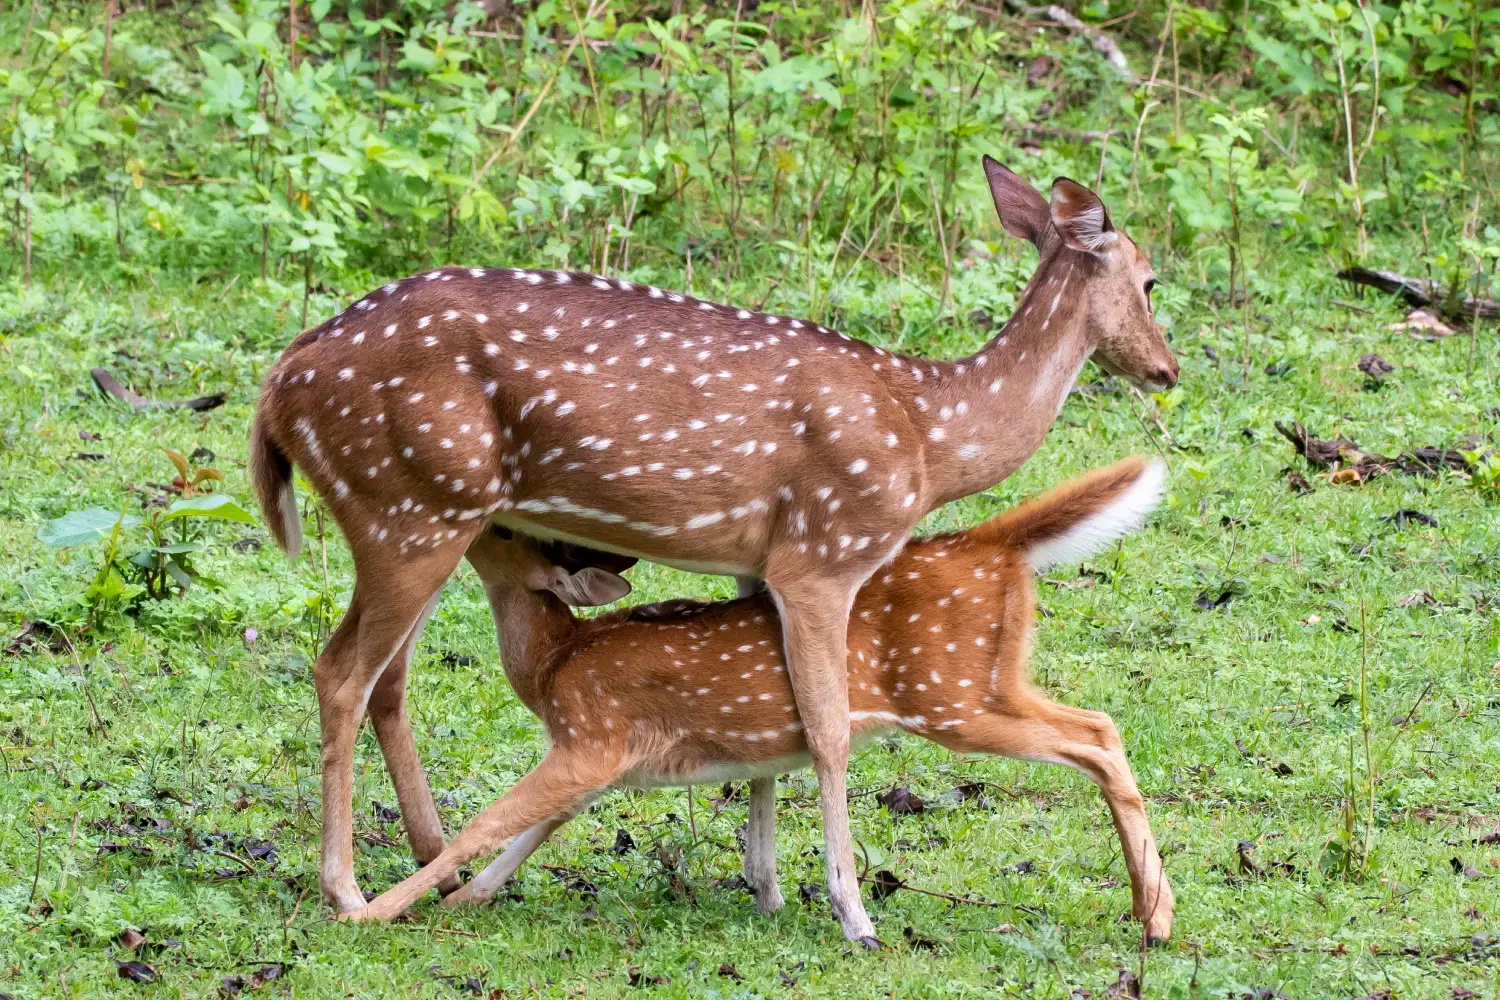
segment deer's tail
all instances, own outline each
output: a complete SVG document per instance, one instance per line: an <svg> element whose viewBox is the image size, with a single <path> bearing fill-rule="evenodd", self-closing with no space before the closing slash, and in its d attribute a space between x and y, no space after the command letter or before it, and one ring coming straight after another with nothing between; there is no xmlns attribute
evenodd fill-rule
<svg viewBox="0 0 1500 1000"><path fill-rule="evenodd" d="M1079 561L1140 526L1163 495L1166 470L1165 462L1136 456L1110 466L1091 471L998 516L975 531L980 540L991 541L1019 551L1037 574L1055 565Z"/></svg>
<svg viewBox="0 0 1500 1000"><path fill-rule="evenodd" d="M249 472L261 509L263 518L276 544L290 557L295 557L300 551L303 535L292 479L292 462L270 435L263 402L253 424L250 439Z"/></svg>

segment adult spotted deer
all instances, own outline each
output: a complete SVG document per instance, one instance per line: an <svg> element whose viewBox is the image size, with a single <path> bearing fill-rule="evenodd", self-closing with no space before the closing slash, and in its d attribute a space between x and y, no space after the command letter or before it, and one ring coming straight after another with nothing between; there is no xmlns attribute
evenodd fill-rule
<svg viewBox="0 0 1500 1000"><path fill-rule="evenodd" d="M765 594L710 605L684 601L629 609L590 620L574 618L567 605L608 603L629 590L629 583L601 566L561 567L538 542L497 529L475 541L469 555L483 579L499 624L507 674L521 699L544 721L551 746L539 765L460 832L436 860L353 915L357 919L391 919L468 861L516 839L498 859L445 902L489 899L549 834L612 785L680 785L749 777L774 783L776 773L805 764L807 741L785 666L775 605ZM1032 575L1055 563L1078 560L1138 525L1160 496L1164 466L1137 457L1094 472L969 531L914 540L857 593L848 632L849 722L856 738L896 726L963 753L988 753L1073 765L1099 785L1112 812L1131 881L1133 911L1151 938L1169 937L1175 902L1117 731L1109 716L1053 703L1030 685L1027 670L1034 615ZM775 875L774 789L769 802L752 799L746 851L746 879L763 911L781 903Z"/></svg>
<svg viewBox="0 0 1500 1000"><path fill-rule="evenodd" d="M1174 384L1178 366L1150 315L1151 266L1093 193L1066 178L1053 182L1051 205L1020 178L988 157L984 164L1002 225L1037 246L1041 259L1014 316L982 351L956 362L901 357L806 321L714 303L620 280L561 271L444 268L386 285L292 343L268 375L251 438L252 476L274 538L293 553L301 540L290 469L295 462L327 503L352 548L357 578L349 610L314 667L322 730L324 894L344 913L364 905L351 866L352 751L359 720L367 707L397 790L415 856L429 862L442 848L442 831L404 714L404 686L412 645L448 576L488 523L693 570L763 580L780 615L796 699L820 787L831 906L847 938L875 943L855 877L844 787L850 736L844 656L848 610L860 585L896 553L925 512L1005 479L1039 445L1086 359L1153 390Z"/></svg>

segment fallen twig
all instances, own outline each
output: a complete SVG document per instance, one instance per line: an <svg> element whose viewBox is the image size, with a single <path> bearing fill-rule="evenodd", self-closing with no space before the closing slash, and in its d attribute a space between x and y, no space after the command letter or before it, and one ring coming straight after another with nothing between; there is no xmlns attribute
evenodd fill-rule
<svg viewBox="0 0 1500 1000"><path fill-rule="evenodd" d="M1470 322L1475 318L1500 318L1500 304L1492 299L1478 298L1466 292L1458 291L1433 280L1408 277L1394 272L1358 267L1350 267L1336 272L1339 279L1374 288L1399 297L1413 307L1433 306L1451 319Z"/></svg>
<svg viewBox="0 0 1500 1000"><path fill-rule="evenodd" d="M898 878L896 888L949 901L958 904L971 905L990 908L998 908L1006 904L990 901L958 896L933 890L924 889L910 884ZM860 875L860 882L890 887L891 883L884 879Z"/></svg>
<svg viewBox="0 0 1500 1000"><path fill-rule="evenodd" d="M250 862L231 852L220 849L214 849L213 853L217 855L236 862L244 868L249 875L254 875L259 874Z"/></svg>
<svg viewBox="0 0 1500 1000"><path fill-rule="evenodd" d="M182 401L152 401L123 385L107 369L93 368L90 375L100 390L125 402L137 410L148 408L185 408L197 411L204 411L214 409L224 404L227 398L227 393L217 393Z"/></svg>
<svg viewBox="0 0 1500 1000"><path fill-rule="evenodd" d="M1288 425L1276 420L1274 426L1312 466L1337 470L1351 469L1361 483L1376 475L1396 471L1408 474L1434 476L1444 467L1461 472L1472 472L1471 463L1464 456L1462 447L1419 447L1394 457L1365 452L1355 443L1346 439L1320 440L1295 420Z"/></svg>

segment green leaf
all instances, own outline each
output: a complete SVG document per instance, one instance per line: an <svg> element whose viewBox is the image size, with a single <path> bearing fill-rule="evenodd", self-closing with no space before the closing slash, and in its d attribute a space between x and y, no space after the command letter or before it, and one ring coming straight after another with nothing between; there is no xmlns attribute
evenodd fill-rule
<svg viewBox="0 0 1500 1000"><path fill-rule="evenodd" d="M130 528L140 523L140 518L99 507L92 507L81 510L70 512L58 518L45 522L38 533L38 539L45 544L61 547L69 547L85 544L108 537L117 523L122 525L122 530Z"/></svg>
<svg viewBox="0 0 1500 1000"><path fill-rule="evenodd" d="M148 553L152 552L167 555L178 555L198 552L203 550L204 546L200 543L190 542L184 542L152 547L144 551Z"/></svg>
<svg viewBox="0 0 1500 1000"><path fill-rule="evenodd" d="M180 499L171 504L161 521L166 521L186 517L202 517L215 518L242 523L256 523L256 519L235 500L226 494L215 493L194 497Z"/></svg>

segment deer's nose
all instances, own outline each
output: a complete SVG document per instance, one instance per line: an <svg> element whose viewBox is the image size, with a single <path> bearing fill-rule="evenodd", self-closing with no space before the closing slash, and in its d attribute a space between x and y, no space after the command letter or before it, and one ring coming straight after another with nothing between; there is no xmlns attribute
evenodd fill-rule
<svg viewBox="0 0 1500 1000"><path fill-rule="evenodd" d="M1176 385L1179 379L1179 366L1175 358L1169 358L1166 362L1157 368L1152 376L1152 381L1162 385L1168 390Z"/></svg>

